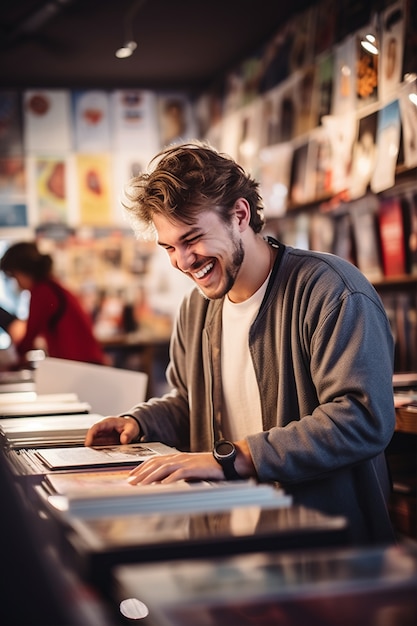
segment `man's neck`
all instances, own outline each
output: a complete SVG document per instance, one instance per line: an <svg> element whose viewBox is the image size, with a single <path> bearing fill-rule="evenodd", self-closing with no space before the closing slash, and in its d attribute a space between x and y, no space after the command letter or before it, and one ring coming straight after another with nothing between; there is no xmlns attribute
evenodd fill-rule
<svg viewBox="0 0 417 626"><path fill-rule="evenodd" d="M270 246L266 240L258 234L245 248L245 256L233 288L229 291L228 296L231 301L235 303L243 302L252 296L261 286L266 280L272 269L276 255L276 248Z"/></svg>

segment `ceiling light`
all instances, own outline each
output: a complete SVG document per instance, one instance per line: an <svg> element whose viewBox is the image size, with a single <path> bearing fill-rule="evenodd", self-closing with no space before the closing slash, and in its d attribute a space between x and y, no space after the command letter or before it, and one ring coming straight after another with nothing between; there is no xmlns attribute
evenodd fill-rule
<svg viewBox="0 0 417 626"><path fill-rule="evenodd" d="M364 39L361 40L361 43L362 47L370 53L374 55L378 55L379 51L377 45L376 37L372 34L367 34Z"/></svg>
<svg viewBox="0 0 417 626"><path fill-rule="evenodd" d="M133 32L133 22L137 12L143 6L147 0L134 0L124 16L124 39L125 43L115 51L115 56L120 59L131 57L137 47L137 43L134 41Z"/></svg>
<svg viewBox="0 0 417 626"><path fill-rule="evenodd" d="M371 16L368 24L362 32L363 37L360 42L361 46L369 53L373 55L379 55L378 34L380 31L379 16L375 11Z"/></svg>
<svg viewBox="0 0 417 626"><path fill-rule="evenodd" d="M115 55L118 58L127 58L131 56L136 48L137 48L137 44L135 41L131 40L131 41L126 42L123 46L116 50Z"/></svg>

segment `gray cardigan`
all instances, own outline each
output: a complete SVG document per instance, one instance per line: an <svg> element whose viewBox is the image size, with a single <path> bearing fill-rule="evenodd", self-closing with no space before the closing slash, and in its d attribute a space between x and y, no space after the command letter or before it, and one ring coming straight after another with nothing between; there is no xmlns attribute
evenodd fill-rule
<svg viewBox="0 0 417 626"><path fill-rule="evenodd" d="M264 431L247 437L259 481L279 481L296 503L349 518L353 543L384 543L394 540L386 505L389 483L384 451L393 434L395 423L392 382L394 341L380 297L359 270L348 262L336 256L290 248L280 244L277 258L262 305L250 331L249 344L259 388ZM153 399L130 410L140 423L144 441L159 440L183 450L200 451L211 450L215 438L221 437L221 392L220 345L222 300L207 301L197 290L193 290L182 303L172 337L167 375L173 390L161 399Z"/></svg>

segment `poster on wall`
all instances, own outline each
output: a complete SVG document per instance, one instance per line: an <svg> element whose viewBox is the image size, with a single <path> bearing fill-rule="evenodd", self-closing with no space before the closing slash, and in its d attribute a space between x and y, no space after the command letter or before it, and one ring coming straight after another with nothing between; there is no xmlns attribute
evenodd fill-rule
<svg viewBox="0 0 417 626"><path fill-rule="evenodd" d="M282 216L286 212L288 201L293 151L293 147L290 141L261 149L259 157L259 178L261 193L264 203L264 209L265 217L269 218Z"/></svg>
<svg viewBox="0 0 417 626"><path fill-rule="evenodd" d="M30 153L36 152L40 153L67 152L72 148L70 105L70 96L67 90L29 90L24 93L24 140L25 150Z"/></svg>
<svg viewBox="0 0 417 626"><path fill-rule="evenodd" d="M73 115L75 138L75 147L78 152L106 152L110 150L111 144L110 101L110 96L106 91L96 90L90 90L86 91L75 91L72 93Z"/></svg>
<svg viewBox="0 0 417 626"><path fill-rule="evenodd" d="M340 115L354 111L356 107L356 35L351 35L335 47L334 68L334 86L332 100L332 115Z"/></svg>
<svg viewBox="0 0 417 626"><path fill-rule="evenodd" d="M372 25L368 25L356 33L356 52L357 56L356 71L356 82L357 102L358 108L374 103L378 97L378 49L372 45L372 36L375 36L375 43L377 43L377 34Z"/></svg>
<svg viewBox="0 0 417 626"><path fill-rule="evenodd" d="M113 145L116 150L125 151L143 151L146 149L153 155L158 152L160 145L157 116L156 111L156 94L148 90L117 90L111 94L111 102L114 126L113 131L114 135L113 140Z"/></svg>
<svg viewBox="0 0 417 626"><path fill-rule="evenodd" d="M377 151L376 141L377 123L377 111L360 119L358 125L358 132L353 146L352 157L352 167L349 190L352 199L356 199L365 194L369 187L376 163Z"/></svg>
<svg viewBox="0 0 417 626"><path fill-rule="evenodd" d="M382 26L381 41L379 96L382 101L394 95L402 80L404 47L404 0L400 0L390 5L381 15L381 22Z"/></svg>
<svg viewBox="0 0 417 626"><path fill-rule="evenodd" d="M192 106L189 98L183 94L179 93L160 93L157 97L157 107L160 139L162 147L182 141L195 138L196 134L196 128Z"/></svg>
<svg viewBox="0 0 417 626"><path fill-rule="evenodd" d="M404 85L401 91L399 100L400 104L404 158L404 162L405 166L411 168L417 166L417 79L412 82L409 82Z"/></svg>
<svg viewBox="0 0 417 626"><path fill-rule="evenodd" d="M13 198L23 198L26 190L26 175L25 160L23 156L8 156L6 157L0 156L0 202L6 201L9 202Z"/></svg>
<svg viewBox="0 0 417 626"><path fill-rule="evenodd" d="M112 198L110 186L111 176L110 159L110 155L94 154L79 154L76 159L79 195L79 219L81 224L86 225L108 225L111 223L112 213L111 208Z"/></svg>
<svg viewBox="0 0 417 626"><path fill-rule="evenodd" d="M28 225L28 217L26 193L26 173L25 160L23 156L12 156L0 157L0 227L19 227Z"/></svg>
<svg viewBox="0 0 417 626"><path fill-rule="evenodd" d="M9 228L24 227L28 226L27 209L27 205L22 203L6 204L0 203L0 228Z"/></svg>
<svg viewBox="0 0 417 626"><path fill-rule="evenodd" d="M11 91L0 92L0 155L11 156L23 154L23 126L21 100L19 92Z"/></svg>
<svg viewBox="0 0 417 626"><path fill-rule="evenodd" d="M375 168L370 182L371 190L375 193L379 192L394 186L396 168L399 151L401 130L399 100L395 100L378 111L377 124L376 144L377 150Z"/></svg>
<svg viewBox="0 0 417 626"><path fill-rule="evenodd" d="M36 196L37 200L37 215L39 224L50 223L62 223L66 222L68 217L67 204L66 172L67 166L65 159L56 157L40 157L35 159Z"/></svg>
<svg viewBox="0 0 417 626"><path fill-rule="evenodd" d="M352 158L352 149L357 133L357 123L355 114L350 113L345 115L337 116L327 115L322 118L323 127L327 133L330 144L330 154L332 178L332 192L337 193L346 190L349 186Z"/></svg>
<svg viewBox="0 0 417 626"><path fill-rule="evenodd" d="M156 155L145 148L141 149L139 148L134 152L118 152L114 154L112 161L113 177L114 183L113 188L114 196L113 205L114 209L112 218L115 222L126 227L130 227L123 205L125 201L125 192L131 179L147 169L149 161Z"/></svg>

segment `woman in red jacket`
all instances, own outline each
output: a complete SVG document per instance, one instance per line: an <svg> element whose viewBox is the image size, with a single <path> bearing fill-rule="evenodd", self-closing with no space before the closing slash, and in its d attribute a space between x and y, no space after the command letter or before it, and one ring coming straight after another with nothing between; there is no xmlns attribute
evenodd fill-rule
<svg viewBox="0 0 417 626"><path fill-rule="evenodd" d="M41 253L34 242L21 242L12 245L7 249L0 261L0 268L6 275L15 279L21 290L28 290L31 294L27 321L20 320L0 307L0 326L7 331L14 343L18 355L24 360L26 353L35 347L35 340L40 337L44 339L48 356L53 357L102 364L106 362L101 348L93 333L92 323L88 315L83 309L75 295L61 285L53 275L53 264L51 255Z"/></svg>

